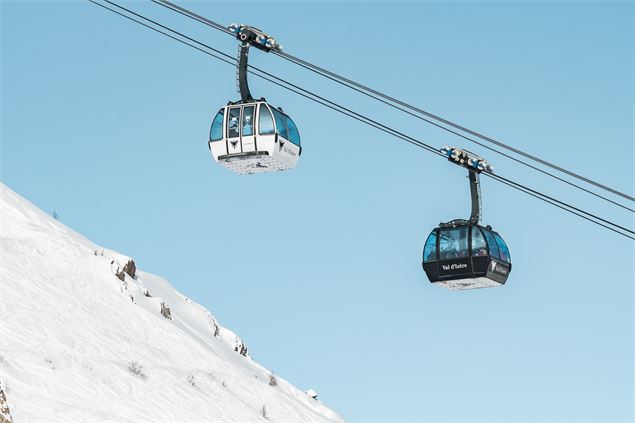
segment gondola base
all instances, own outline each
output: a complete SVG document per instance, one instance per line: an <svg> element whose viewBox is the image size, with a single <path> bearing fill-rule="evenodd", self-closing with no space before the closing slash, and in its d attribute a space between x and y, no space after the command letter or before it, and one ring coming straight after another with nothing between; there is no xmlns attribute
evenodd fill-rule
<svg viewBox="0 0 635 423"><path fill-rule="evenodd" d="M233 155L221 156L218 160L221 165L239 174L252 174L276 171L281 171L290 169L290 167L268 155L265 151L264 153L253 153Z"/></svg>
<svg viewBox="0 0 635 423"><path fill-rule="evenodd" d="M452 291L461 290L478 289L483 288L496 287L504 285L504 283L497 282L491 279L484 277L480 277L476 278L471 278L452 280L432 282L435 284L442 287Z"/></svg>

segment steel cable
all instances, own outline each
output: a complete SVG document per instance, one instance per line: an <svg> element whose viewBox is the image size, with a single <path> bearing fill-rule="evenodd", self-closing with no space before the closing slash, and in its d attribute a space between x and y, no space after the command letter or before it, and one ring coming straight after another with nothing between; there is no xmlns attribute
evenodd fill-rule
<svg viewBox="0 0 635 423"><path fill-rule="evenodd" d="M535 156L439 116L400 100L309 62L282 51L271 50L273 53L304 68L385 104L469 141L555 179L634 213L635 209L630 208L551 173L488 146L458 132L430 120L434 120L510 151L548 167L631 201L635 201L635 197L626 194ZM150 0L153 2L199 22L233 36L234 34L222 25L166 0ZM426 115L429 119L422 117Z"/></svg>
<svg viewBox="0 0 635 423"><path fill-rule="evenodd" d="M249 66L249 72L259 77L322 105L403 140L420 148L424 149L442 157L446 156L432 146L367 117L289 82L285 80L253 66ZM484 172L483 174L520 191L546 202L612 231L631 239L635 238L620 231L621 230L635 235L634 231L554 198L496 174ZM88 1L152 30L193 48L232 66L236 65L235 60L232 56L205 44L199 41L117 4L109 0L102 0L107 3L175 34L201 46L201 48L142 22L132 17L92 0Z"/></svg>

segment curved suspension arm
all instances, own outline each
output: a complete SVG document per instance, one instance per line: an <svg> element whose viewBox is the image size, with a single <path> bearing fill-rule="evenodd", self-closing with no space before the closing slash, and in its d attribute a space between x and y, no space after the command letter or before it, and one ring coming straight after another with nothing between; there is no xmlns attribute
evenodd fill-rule
<svg viewBox="0 0 635 423"><path fill-rule="evenodd" d="M239 54L237 70L237 77L238 87L241 97L242 102L250 102L254 100L250 92L248 84L247 76L248 56L250 44L247 42L243 42L239 47Z"/></svg>
<svg viewBox="0 0 635 423"><path fill-rule="evenodd" d="M471 199L471 215L469 219L470 223L477 224L480 219L480 210L481 206L480 201L480 185L479 174L476 170L468 169L469 176Z"/></svg>

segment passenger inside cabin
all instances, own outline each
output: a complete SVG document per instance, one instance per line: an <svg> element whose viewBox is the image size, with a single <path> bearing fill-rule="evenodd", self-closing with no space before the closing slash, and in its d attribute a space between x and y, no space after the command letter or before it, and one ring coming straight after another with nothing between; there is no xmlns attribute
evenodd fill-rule
<svg viewBox="0 0 635 423"><path fill-rule="evenodd" d="M243 128L243 135L252 135L253 132L252 131L251 116L246 116L244 117Z"/></svg>
<svg viewBox="0 0 635 423"><path fill-rule="evenodd" d="M228 129L228 135L230 138L239 137L240 135L239 131L240 131L239 125L240 115L240 108L233 108L229 110Z"/></svg>
<svg viewBox="0 0 635 423"><path fill-rule="evenodd" d="M450 252L450 258L462 258L467 256L467 251L461 247L461 245L458 241L454 240L453 243L452 248Z"/></svg>
<svg viewBox="0 0 635 423"><path fill-rule="evenodd" d="M237 137L239 132L238 129L238 118L231 118L229 124L229 136L232 137Z"/></svg>

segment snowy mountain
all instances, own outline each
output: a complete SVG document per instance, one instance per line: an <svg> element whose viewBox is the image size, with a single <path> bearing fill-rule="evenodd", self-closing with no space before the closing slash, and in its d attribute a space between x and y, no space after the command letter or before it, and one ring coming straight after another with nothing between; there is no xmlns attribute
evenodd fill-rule
<svg viewBox="0 0 635 423"><path fill-rule="evenodd" d="M98 246L40 210L1 183L0 204L0 393L6 394L7 413L0 414L0 421L33 422L342 422L342 418L308 393L301 391L256 363L248 356L246 344L231 331L221 326L208 310L180 294L163 278L138 270L130 258Z"/></svg>

